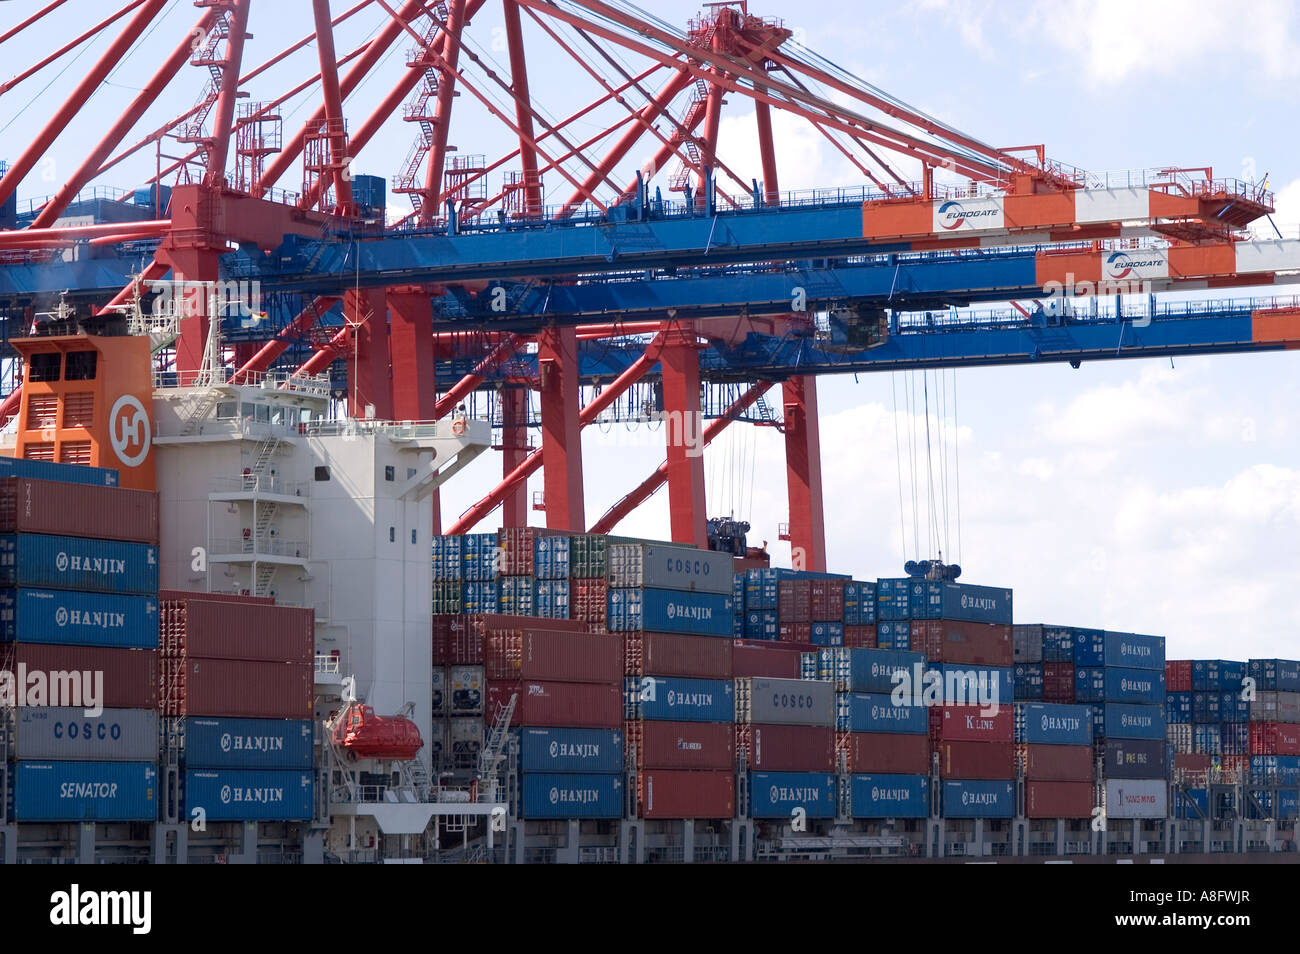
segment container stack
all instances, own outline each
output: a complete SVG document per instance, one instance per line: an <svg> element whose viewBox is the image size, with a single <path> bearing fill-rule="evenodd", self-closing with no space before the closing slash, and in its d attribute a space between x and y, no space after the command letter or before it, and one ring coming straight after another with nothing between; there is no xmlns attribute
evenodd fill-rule
<svg viewBox="0 0 1300 954"><path fill-rule="evenodd" d="M1249 704L1250 783L1253 799L1263 811L1282 821L1291 821L1300 816L1300 662L1280 659L1250 659L1248 665L1249 677L1254 680L1255 697Z"/></svg>
<svg viewBox="0 0 1300 954"><path fill-rule="evenodd" d="M756 819L789 818L796 808L802 808L807 818L832 818L835 814L835 692L831 680L743 677L735 680L736 743L743 768L748 771L750 815Z"/></svg>
<svg viewBox="0 0 1300 954"><path fill-rule="evenodd" d="M604 626L607 618L607 539L604 535L592 534L581 534L570 537L569 573L570 605L569 618L586 623Z"/></svg>
<svg viewBox="0 0 1300 954"><path fill-rule="evenodd" d="M1166 677L1165 717L1167 746L1170 752L1170 768L1175 778L1179 772L1203 773L1209 768L1209 760L1202 758L1195 752L1194 737L1194 697L1192 687L1192 660L1167 660L1165 669Z"/></svg>
<svg viewBox="0 0 1300 954"><path fill-rule="evenodd" d="M157 650L159 638L158 565L158 499L155 493L118 488L116 471L2 458L0 487L0 670L12 676L17 709L0 712L0 719L13 719L11 751L0 752L0 776L12 758L12 802L8 817L18 822L149 821L158 818Z"/></svg>
<svg viewBox="0 0 1300 954"><path fill-rule="evenodd" d="M1015 706L1015 738L1018 763L1025 779L1024 816L1030 818L1055 818L1078 819L1091 817L1094 805L1095 767L1093 752L1093 723L1090 708L1086 705L1042 703L1022 703Z"/></svg>
<svg viewBox="0 0 1300 954"><path fill-rule="evenodd" d="M1245 778L1250 768L1250 706L1245 694L1248 666L1246 662L1223 660L1192 660L1179 662L1191 669L1191 752L1209 760L1209 765L1218 769L1217 777L1225 781L1234 781ZM1183 701L1180 696L1174 703L1181 705Z"/></svg>

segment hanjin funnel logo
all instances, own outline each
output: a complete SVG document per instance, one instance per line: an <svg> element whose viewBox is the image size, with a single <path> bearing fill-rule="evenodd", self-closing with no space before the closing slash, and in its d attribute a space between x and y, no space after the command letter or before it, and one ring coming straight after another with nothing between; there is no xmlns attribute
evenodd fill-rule
<svg viewBox="0 0 1300 954"><path fill-rule="evenodd" d="M66 572L68 565L68 557L66 552L60 551L56 557L56 567L59 572Z"/></svg>
<svg viewBox="0 0 1300 954"><path fill-rule="evenodd" d="M66 607L61 606L56 609L55 618L56 624L60 627L66 626L68 619L68 611Z"/></svg>
<svg viewBox="0 0 1300 954"><path fill-rule="evenodd" d="M121 462L128 467L136 467L143 463L149 452L151 441L148 413L139 399L127 393L119 397L112 407L109 417L110 440L115 453Z"/></svg>

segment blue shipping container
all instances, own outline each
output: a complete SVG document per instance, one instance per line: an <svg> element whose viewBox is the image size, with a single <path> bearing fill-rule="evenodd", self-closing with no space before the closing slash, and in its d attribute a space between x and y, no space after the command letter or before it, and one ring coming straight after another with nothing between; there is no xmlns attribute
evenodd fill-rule
<svg viewBox="0 0 1300 954"><path fill-rule="evenodd" d="M314 804L314 775L311 771L285 770L189 769L185 774L185 815L192 820L194 809L202 809L208 821L296 821L312 819Z"/></svg>
<svg viewBox="0 0 1300 954"><path fill-rule="evenodd" d="M566 819L583 818L616 819L623 817L623 780L620 774L523 774L522 779L523 795L520 816L527 819Z"/></svg>
<svg viewBox="0 0 1300 954"><path fill-rule="evenodd" d="M499 580L499 596L498 601L501 613L508 615L527 616L535 616L535 579L530 576L507 576Z"/></svg>
<svg viewBox="0 0 1300 954"><path fill-rule="evenodd" d="M914 581L910 578L882 578L876 582L876 622L906 620L911 618L911 586Z"/></svg>
<svg viewBox="0 0 1300 954"><path fill-rule="evenodd" d="M1221 705L1223 693L1219 692L1198 692L1192 692L1192 721L1198 723L1218 723L1221 719Z"/></svg>
<svg viewBox="0 0 1300 954"><path fill-rule="evenodd" d="M1176 817L1184 819L1203 819L1208 815L1209 807L1208 789L1180 789L1175 790L1175 811Z"/></svg>
<svg viewBox="0 0 1300 954"><path fill-rule="evenodd" d="M13 784L13 820L26 822L121 821L151 821L157 819L158 774L154 763L132 762L95 762L62 761L58 762L16 762Z"/></svg>
<svg viewBox="0 0 1300 954"><path fill-rule="evenodd" d="M731 723L735 720L734 682L730 680L646 676L642 677L627 677L626 684L628 720L643 719L665 721Z"/></svg>
<svg viewBox="0 0 1300 954"><path fill-rule="evenodd" d="M108 486L119 486L119 472L115 469L57 463L4 456L0 456L0 479L11 477L27 478L85 485Z"/></svg>
<svg viewBox="0 0 1300 954"><path fill-rule="evenodd" d="M1248 673L1256 681L1256 690L1267 691L1300 691L1300 661L1277 659L1253 659L1248 661Z"/></svg>
<svg viewBox="0 0 1300 954"><path fill-rule="evenodd" d="M927 669L924 688L926 701L945 704L975 704L977 700L981 703L1010 703L1014 701L1014 679L1012 667L994 667L953 663L930 663Z"/></svg>
<svg viewBox="0 0 1300 954"><path fill-rule="evenodd" d="M1103 668L1077 668L1075 674L1075 699L1081 702L1127 702L1148 705L1163 705L1165 698L1165 673L1161 671L1107 667Z"/></svg>
<svg viewBox="0 0 1300 954"><path fill-rule="evenodd" d="M777 609L779 589L776 571L772 569L752 569L745 572L744 603L746 609Z"/></svg>
<svg viewBox="0 0 1300 954"><path fill-rule="evenodd" d="M1250 718L1250 703L1248 699L1244 698L1241 690L1224 692L1220 694L1220 698L1218 710L1218 714L1222 722L1247 722Z"/></svg>
<svg viewBox="0 0 1300 954"><path fill-rule="evenodd" d="M464 534L461 545L462 557L462 574L461 579L467 582L483 582L495 579L500 563L501 551L498 546L497 534L493 533Z"/></svg>
<svg viewBox="0 0 1300 954"><path fill-rule="evenodd" d="M184 762L188 768L235 768L248 769L311 770L313 763L314 724L311 720L190 717L185 720Z"/></svg>
<svg viewBox="0 0 1300 954"><path fill-rule="evenodd" d="M623 732L617 730L561 728L538 728L528 727L520 730L520 771L527 773L580 773L599 774L622 773L624 766Z"/></svg>
<svg viewBox="0 0 1300 954"><path fill-rule="evenodd" d="M1244 662L1221 660L1193 660L1193 691L1235 691L1241 689L1243 681L1248 674L1248 665Z"/></svg>
<svg viewBox="0 0 1300 954"><path fill-rule="evenodd" d="M463 537L458 535L442 535L433 537L433 581L438 582L463 582L462 548Z"/></svg>
<svg viewBox="0 0 1300 954"><path fill-rule="evenodd" d="M836 731L854 732L926 735L929 731L929 709L920 705L895 705L892 696L884 693L855 693L836 694Z"/></svg>
<svg viewBox="0 0 1300 954"><path fill-rule="evenodd" d="M1166 729L1162 704L1157 706L1120 703L1105 703L1093 706L1094 738L1166 739Z"/></svg>
<svg viewBox="0 0 1300 954"><path fill-rule="evenodd" d="M1006 588L974 585L949 582L929 582L925 585L925 600L923 610L919 612L914 602L912 609L912 618L961 620L1010 625L1012 621L1012 591Z"/></svg>
<svg viewBox="0 0 1300 954"><path fill-rule="evenodd" d="M779 622L777 610L751 610L744 615L744 638L755 640L776 640L779 635Z"/></svg>
<svg viewBox="0 0 1300 954"><path fill-rule="evenodd" d="M661 589L635 589L611 588L608 593L608 617L607 626L610 631L641 631L730 637L733 629L733 605L730 595L704 592L689 592Z"/></svg>
<svg viewBox="0 0 1300 954"><path fill-rule="evenodd" d="M1013 688L1016 701L1023 701L1030 702L1042 700L1044 680L1043 675L1043 667L1041 663L1024 663L1013 666Z"/></svg>
<svg viewBox="0 0 1300 954"><path fill-rule="evenodd" d="M1198 754L1215 755L1222 755L1222 743L1220 726L1216 724L1195 724L1193 728L1193 751Z"/></svg>
<svg viewBox="0 0 1300 954"><path fill-rule="evenodd" d="M843 645L843 622L812 622L810 628L812 644L819 646L836 647Z"/></svg>
<svg viewBox="0 0 1300 954"><path fill-rule="evenodd" d="M554 579L563 580L568 578L570 569L570 537L563 535L540 535L534 539L534 576L539 579Z"/></svg>
<svg viewBox="0 0 1300 954"><path fill-rule="evenodd" d="M568 580L548 580L538 579L536 586L536 600L535 604L536 612L539 617L557 619L569 619L570 597L570 585Z"/></svg>
<svg viewBox="0 0 1300 954"><path fill-rule="evenodd" d="M1108 631L1105 635L1105 650L1102 665L1111 666L1165 671L1165 639L1161 637Z"/></svg>
<svg viewBox="0 0 1300 954"><path fill-rule="evenodd" d="M803 809L807 818L829 818L835 816L836 777L830 774L783 772L755 772L750 774L750 798L751 816L755 818L790 818L796 809Z"/></svg>
<svg viewBox="0 0 1300 954"><path fill-rule="evenodd" d="M844 625L870 625L876 623L876 584L872 582L850 581L845 583L844 594Z"/></svg>
<svg viewBox="0 0 1300 954"><path fill-rule="evenodd" d="M876 649L849 648L824 651L821 655L824 678L833 678L838 688L849 691L890 693L898 683L896 675L901 673L914 683L918 678L917 666L923 667L925 657L919 653L904 652Z"/></svg>
<svg viewBox="0 0 1300 954"><path fill-rule="evenodd" d="M1300 756L1262 755L1264 756L1252 756L1250 762L1250 774L1252 782L1259 784L1270 784L1291 787L1300 785Z"/></svg>
<svg viewBox="0 0 1300 954"><path fill-rule="evenodd" d="M1193 722L1193 692L1166 692L1166 719L1168 723L1184 724Z"/></svg>
<svg viewBox="0 0 1300 954"><path fill-rule="evenodd" d="M0 590L0 643L12 641L119 648L156 649L159 644L159 606L156 597L21 588L14 590Z"/></svg>
<svg viewBox="0 0 1300 954"><path fill-rule="evenodd" d="M944 780L942 792L942 816L946 818L1011 818L1015 812L1015 783L1008 781Z"/></svg>
<svg viewBox="0 0 1300 954"><path fill-rule="evenodd" d="M1094 633L1097 639L1104 639L1104 631L1081 628L1043 625L1043 662L1075 662L1075 647L1081 637L1086 641L1092 639Z"/></svg>
<svg viewBox="0 0 1300 954"><path fill-rule="evenodd" d="M1250 754L1250 727L1248 722L1225 722L1220 725L1220 741L1222 755L1245 755Z"/></svg>
<svg viewBox="0 0 1300 954"><path fill-rule="evenodd" d="M930 792L929 777L922 775L877 774L873 775L853 775L850 780L851 814L853 818L928 818L930 811Z"/></svg>
<svg viewBox="0 0 1300 954"><path fill-rule="evenodd" d="M500 612L499 605L499 589L496 582L465 582L462 587L462 612L469 614L496 614Z"/></svg>
<svg viewBox="0 0 1300 954"><path fill-rule="evenodd" d="M157 595L159 587L159 556L157 547L145 544L72 537L25 533L0 535L0 585L63 589L125 594Z"/></svg>
<svg viewBox="0 0 1300 954"><path fill-rule="evenodd" d="M1030 703L1016 706L1015 740L1022 743L1060 745L1090 745L1093 740L1093 722L1090 707L1085 705Z"/></svg>
<svg viewBox="0 0 1300 954"><path fill-rule="evenodd" d="M906 652L911 650L910 637L911 628L910 622L898 621L883 621L877 624L877 649Z"/></svg>

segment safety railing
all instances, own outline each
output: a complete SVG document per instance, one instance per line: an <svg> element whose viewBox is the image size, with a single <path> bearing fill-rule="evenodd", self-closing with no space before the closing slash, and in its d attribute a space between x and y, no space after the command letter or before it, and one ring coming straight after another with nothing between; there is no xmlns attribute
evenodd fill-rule
<svg viewBox="0 0 1300 954"><path fill-rule="evenodd" d="M317 653L315 656L315 671L318 674L331 675L337 675L341 673L341 659L338 655Z"/></svg>
<svg viewBox="0 0 1300 954"><path fill-rule="evenodd" d="M269 494L307 498L310 494L311 482L301 481L287 481L275 475L267 474L247 474L245 475L216 477L210 478L209 485L210 492L219 493L246 493Z"/></svg>
<svg viewBox="0 0 1300 954"><path fill-rule="evenodd" d="M270 540L263 538L250 537L246 539L225 538L213 540L209 552L218 555L241 554L257 556L272 556L302 558L307 551L304 541L294 541Z"/></svg>

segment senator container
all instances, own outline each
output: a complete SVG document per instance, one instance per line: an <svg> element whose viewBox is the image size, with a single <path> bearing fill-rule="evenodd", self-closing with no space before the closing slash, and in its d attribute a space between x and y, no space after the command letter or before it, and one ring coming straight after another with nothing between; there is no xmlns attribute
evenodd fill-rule
<svg viewBox="0 0 1300 954"><path fill-rule="evenodd" d="M1015 815L1015 784L1009 781L973 780L944 780L942 784L942 816L946 818L1009 818Z"/></svg>
<svg viewBox="0 0 1300 954"><path fill-rule="evenodd" d="M1119 703L1107 703L1093 706L1094 722L1094 735L1098 738L1152 739L1165 739L1165 724L1162 706L1154 706Z"/></svg>
<svg viewBox="0 0 1300 954"><path fill-rule="evenodd" d="M951 741L1013 742L1014 720L1013 706L1005 705L993 709L982 709L977 706L940 706L930 707L930 733L935 739Z"/></svg>
<svg viewBox="0 0 1300 954"><path fill-rule="evenodd" d="M627 717L629 721L638 719L689 722L735 722L735 687L731 680L692 679L679 677L644 676L627 678L625 686L628 706Z"/></svg>
<svg viewBox="0 0 1300 954"><path fill-rule="evenodd" d="M486 711L495 713L498 706L506 704L513 693L517 698L513 723L522 726L549 726L617 729L622 727L624 712L624 692L620 685L525 681L521 682L488 682Z"/></svg>
<svg viewBox="0 0 1300 954"><path fill-rule="evenodd" d="M909 704L897 704L891 695L880 693L840 693L835 696L836 708L836 729L841 732L929 735L929 719L928 710L925 706Z"/></svg>
<svg viewBox="0 0 1300 954"><path fill-rule="evenodd" d="M1112 739L1106 741L1102 749L1102 774L1104 778L1127 779L1165 778L1168 769L1166 740L1144 740Z"/></svg>
<svg viewBox="0 0 1300 954"><path fill-rule="evenodd" d="M157 546L148 544L29 533L0 535L0 585L157 596L159 581L159 559Z"/></svg>
<svg viewBox="0 0 1300 954"><path fill-rule="evenodd" d="M637 720L625 723L626 745L629 751L635 748L635 761L637 769L708 770L733 770L736 763L735 726L723 723L673 722Z"/></svg>
<svg viewBox="0 0 1300 954"><path fill-rule="evenodd" d="M623 733L619 730L563 728L559 727L526 727L520 730L520 771L527 773L576 773L599 774L622 773L624 766Z"/></svg>
<svg viewBox="0 0 1300 954"><path fill-rule="evenodd" d="M755 818L790 818L796 809L803 809L807 818L829 818L835 815L836 780L834 774L783 772L751 772L749 777L750 787L750 815Z"/></svg>
<svg viewBox="0 0 1300 954"><path fill-rule="evenodd" d="M1022 747L1021 760L1026 778L1050 781L1092 781L1096 772L1092 746L1030 744Z"/></svg>
<svg viewBox="0 0 1300 954"><path fill-rule="evenodd" d="M183 761L188 768L229 769L310 770L313 764L314 725L313 720L296 720L190 717L185 720Z"/></svg>
<svg viewBox="0 0 1300 954"><path fill-rule="evenodd" d="M157 819L158 775L154 762L60 761L20 761L14 765L12 820L24 822L123 821L153 821Z"/></svg>
<svg viewBox="0 0 1300 954"><path fill-rule="evenodd" d="M1009 742L941 741L933 744L939 759L940 777L954 779L1007 779L1015 777L1015 755L1014 744Z"/></svg>
<svg viewBox="0 0 1300 954"><path fill-rule="evenodd" d="M622 776L615 774L575 774L531 773L522 776L522 790L521 817L528 819L617 819L623 816L624 787Z"/></svg>
<svg viewBox="0 0 1300 954"><path fill-rule="evenodd" d="M1294 692L1300 691L1300 661L1277 659L1252 659L1248 661L1248 674L1256 681L1256 690Z"/></svg>
<svg viewBox="0 0 1300 954"><path fill-rule="evenodd" d="M709 637L675 634L647 633L629 633L624 638L624 673L628 675L653 675L729 679L733 677L733 641ZM606 635L605 639L618 639Z"/></svg>
<svg viewBox="0 0 1300 954"><path fill-rule="evenodd" d="M81 699L62 699L76 706L88 703L94 695L101 706L115 708L156 708L160 683L157 651L26 643L0 646L0 671L13 674L16 692L27 686L29 698L37 683L47 688L51 673L81 673L79 684L64 683L70 689L84 690ZM30 704L43 705L55 700L46 695Z"/></svg>
<svg viewBox="0 0 1300 954"><path fill-rule="evenodd" d="M624 673L624 657L622 636L535 630L492 633L487 639L485 663L487 678L494 680L560 680L571 682L620 683ZM459 667L452 667L453 683Z"/></svg>
<svg viewBox="0 0 1300 954"><path fill-rule="evenodd" d="M0 478L0 533L20 532L136 542L156 545L159 541L159 497L155 492L108 486L99 486L17 477Z"/></svg>
<svg viewBox="0 0 1300 954"><path fill-rule="evenodd" d="M826 772L834 769L835 747L835 730L829 727L798 725L768 725L738 724L735 728L737 749L743 749L748 768L752 771Z"/></svg>
<svg viewBox="0 0 1300 954"><path fill-rule="evenodd" d="M930 769L930 741L927 734L847 733L837 733L837 750L845 755L847 769L850 773L919 775L928 773Z"/></svg>
<svg viewBox="0 0 1300 954"><path fill-rule="evenodd" d="M730 553L667 545L637 544L611 544L607 549L608 580L611 586L720 594L730 597L733 585L733 557Z"/></svg>
<svg viewBox="0 0 1300 954"><path fill-rule="evenodd" d="M1016 741L1037 745L1090 745L1093 739L1092 733L1093 725L1091 712L1088 706L1044 703L1029 703L1016 706L1017 725Z"/></svg>
<svg viewBox="0 0 1300 954"><path fill-rule="evenodd" d="M183 658L163 658L161 667L163 715L303 719L312 717L314 696L314 668L308 664L201 658L192 656Z"/></svg>
<svg viewBox="0 0 1300 954"><path fill-rule="evenodd" d="M745 723L780 725L833 726L835 719L835 694L832 682L796 679L742 678L735 680L735 721Z"/></svg>
<svg viewBox="0 0 1300 954"><path fill-rule="evenodd" d="M874 774L853 774L850 778L850 812L852 817L869 819L880 818L924 818L930 815L930 788L928 776L921 774Z"/></svg>
<svg viewBox="0 0 1300 954"><path fill-rule="evenodd" d="M1131 669L1109 666L1104 668L1077 668L1075 675L1075 699L1081 702L1116 702L1149 705L1162 705L1165 701L1165 679L1163 670L1151 670Z"/></svg>
<svg viewBox="0 0 1300 954"><path fill-rule="evenodd" d="M730 818L735 814L735 775L733 771L695 771L649 770L637 774L637 812L639 817L647 819Z"/></svg>
<svg viewBox="0 0 1300 954"><path fill-rule="evenodd" d="M923 611L918 614L914 601L912 609L913 618L963 620L1008 625L1012 624L1012 591L1006 588L974 585L949 582L926 582Z"/></svg>
<svg viewBox="0 0 1300 954"><path fill-rule="evenodd" d="M232 602L209 599L202 594L182 600L164 600L162 607L164 626L164 649L170 655L192 655L198 657L285 662L314 663L315 647L314 609Z"/></svg>
<svg viewBox="0 0 1300 954"><path fill-rule="evenodd" d="M1124 819L1163 818L1167 816L1167 782L1163 779L1138 780L1134 779L1112 779L1106 781L1104 788L1106 817L1113 819Z"/></svg>
<svg viewBox="0 0 1300 954"><path fill-rule="evenodd" d="M67 464L23 458L0 456L0 479L17 478L27 478L46 481L53 481L88 486L117 487L119 483L119 473L116 469Z"/></svg>
<svg viewBox="0 0 1300 954"><path fill-rule="evenodd" d="M282 770L190 769L185 772L184 803L187 817L192 817L195 809L202 809L208 821L301 821L313 818L314 798L314 774L310 771Z"/></svg>
<svg viewBox="0 0 1300 954"><path fill-rule="evenodd" d="M0 641L35 642L133 649L156 649L159 644L159 602L153 597L24 588L0 590Z"/></svg>
<svg viewBox="0 0 1300 954"><path fill-rule="evenodd" d="M611 588L608 592L608 628L612 631L636 631L670 632L731 637L733 629L733 606L730 593L720 594L705 591L695 592L661 589Z"/></svg>
<svg viewBox="0 0 1300 954"><path fill-rule="evenodd" d="M87 715L85 709L66 707L22 707L16 709L15 758L19 760L113 761L150 762L157 760L159 749L158 717L155 711L142 709L104 709L99 715Z"/></svg>
<svg viewBox="0 0 1300 954"><path fill-rule="evenodd" d="M1089 781L1062 781L1032 780L1025 783L1025 816L1029 818L1090 818L1093 814L1093 784Z"/></svg>

